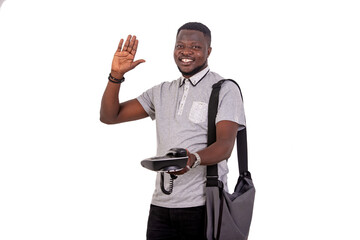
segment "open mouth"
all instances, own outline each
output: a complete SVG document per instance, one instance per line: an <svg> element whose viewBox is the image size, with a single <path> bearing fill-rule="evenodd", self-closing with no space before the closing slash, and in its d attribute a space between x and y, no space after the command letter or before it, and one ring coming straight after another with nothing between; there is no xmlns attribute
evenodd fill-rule
<svg viewBox="0 0 360 240"><path fill-rule="evenodd" d="M193 60L195 59L189 58L179 58L180 62L181 62L185 64L189 64L195 61Z"/></svg>
<svg viewBox="0 0 360 240"><path fill-rule="evenodd" d="M181 59L181 61L185 63L192 62L194 61L191 59Z"/></svg>

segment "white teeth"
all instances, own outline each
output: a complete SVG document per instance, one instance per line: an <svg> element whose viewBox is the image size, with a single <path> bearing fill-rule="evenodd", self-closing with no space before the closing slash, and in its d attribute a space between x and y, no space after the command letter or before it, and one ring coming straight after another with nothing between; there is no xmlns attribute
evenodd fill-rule
<svg viewBox="0 0 360 240"><path fill-rule="evenodd" d="M192 62L194 60L188 59L183 59L180 61L185 62Z"/></svg>

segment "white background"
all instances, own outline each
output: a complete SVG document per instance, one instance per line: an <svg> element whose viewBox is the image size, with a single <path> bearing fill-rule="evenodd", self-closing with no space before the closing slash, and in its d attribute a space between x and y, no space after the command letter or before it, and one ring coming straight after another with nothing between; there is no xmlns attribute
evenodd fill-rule
<svg viewBox="0 0 360 240"><path fill-rule="evenodd" d="M84 0L62 1L38 0L6 0L0 8L0 240L21 239L75 239L145 239L148 211L156 174L141 167L140 160L155 155L156 141L155 123L148 119L120 125L105 126L98 120L101 97L106 84L112 58L120 38L136 33L140 41L137 56L147 61L128 74L121 90L121 100L134 98L153 85L180 77L172 56L176 32L183 23L190 21L202 21L212 30L213 40L209 64L212 70L228 78L236 79L243 90L248 130L249 164L257 190L253 219L249 239L256 240L341 239L360 240L359 154L359 126L360 34L360 10L358 1L307 0L299 1L193 1L146 1ZM232 170L229 177L230 189L235 185L236 177L235 158L229 159Z"/></svg>

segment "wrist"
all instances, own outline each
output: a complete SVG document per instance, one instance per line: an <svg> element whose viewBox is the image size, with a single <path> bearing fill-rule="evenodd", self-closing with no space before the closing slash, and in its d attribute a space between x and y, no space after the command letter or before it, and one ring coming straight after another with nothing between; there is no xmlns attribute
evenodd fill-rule
<svg viewBox="0 0 360 240"><path fill-rule="evenodd" d="M193 157L193 165L192 163L191 168L195 168L201 164L201 158L199 154L198 153L194 153L190 155L194 156Z"/></svg>
<svg viewBox="0 0 360 240"><path fill-rule="evenodd" d="M194 164L196 160L196 156L194 154L190 153L189 154L189 167L192 167Z"/></svg>
<svg viewBox="0 0 360 240"><path fill-rule="evenodd" d="M110 72L108 79L109 81L116 84L120 84L125 81L125 78L124 77L120 78L115 78Z"/></svg>
<svg viewBox="0 0 360 240"><path fill-rule="evenodd" d="M110 71L111 76L117 79L122 79L124 77L124 73L118 72L111 70L111 73Z"/></svg>

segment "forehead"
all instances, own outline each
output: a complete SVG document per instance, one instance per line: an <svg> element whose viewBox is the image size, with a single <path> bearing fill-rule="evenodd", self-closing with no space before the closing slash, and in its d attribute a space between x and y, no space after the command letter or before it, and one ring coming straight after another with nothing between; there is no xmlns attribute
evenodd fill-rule
<svg viewBox="0 0 360 240"><path fill-rule="evenodd" d="M205 44L206 40L204 35L202 32L194 30L185 30L185 29L180 31L176 39L177 42L204 42Z"/></svg>

